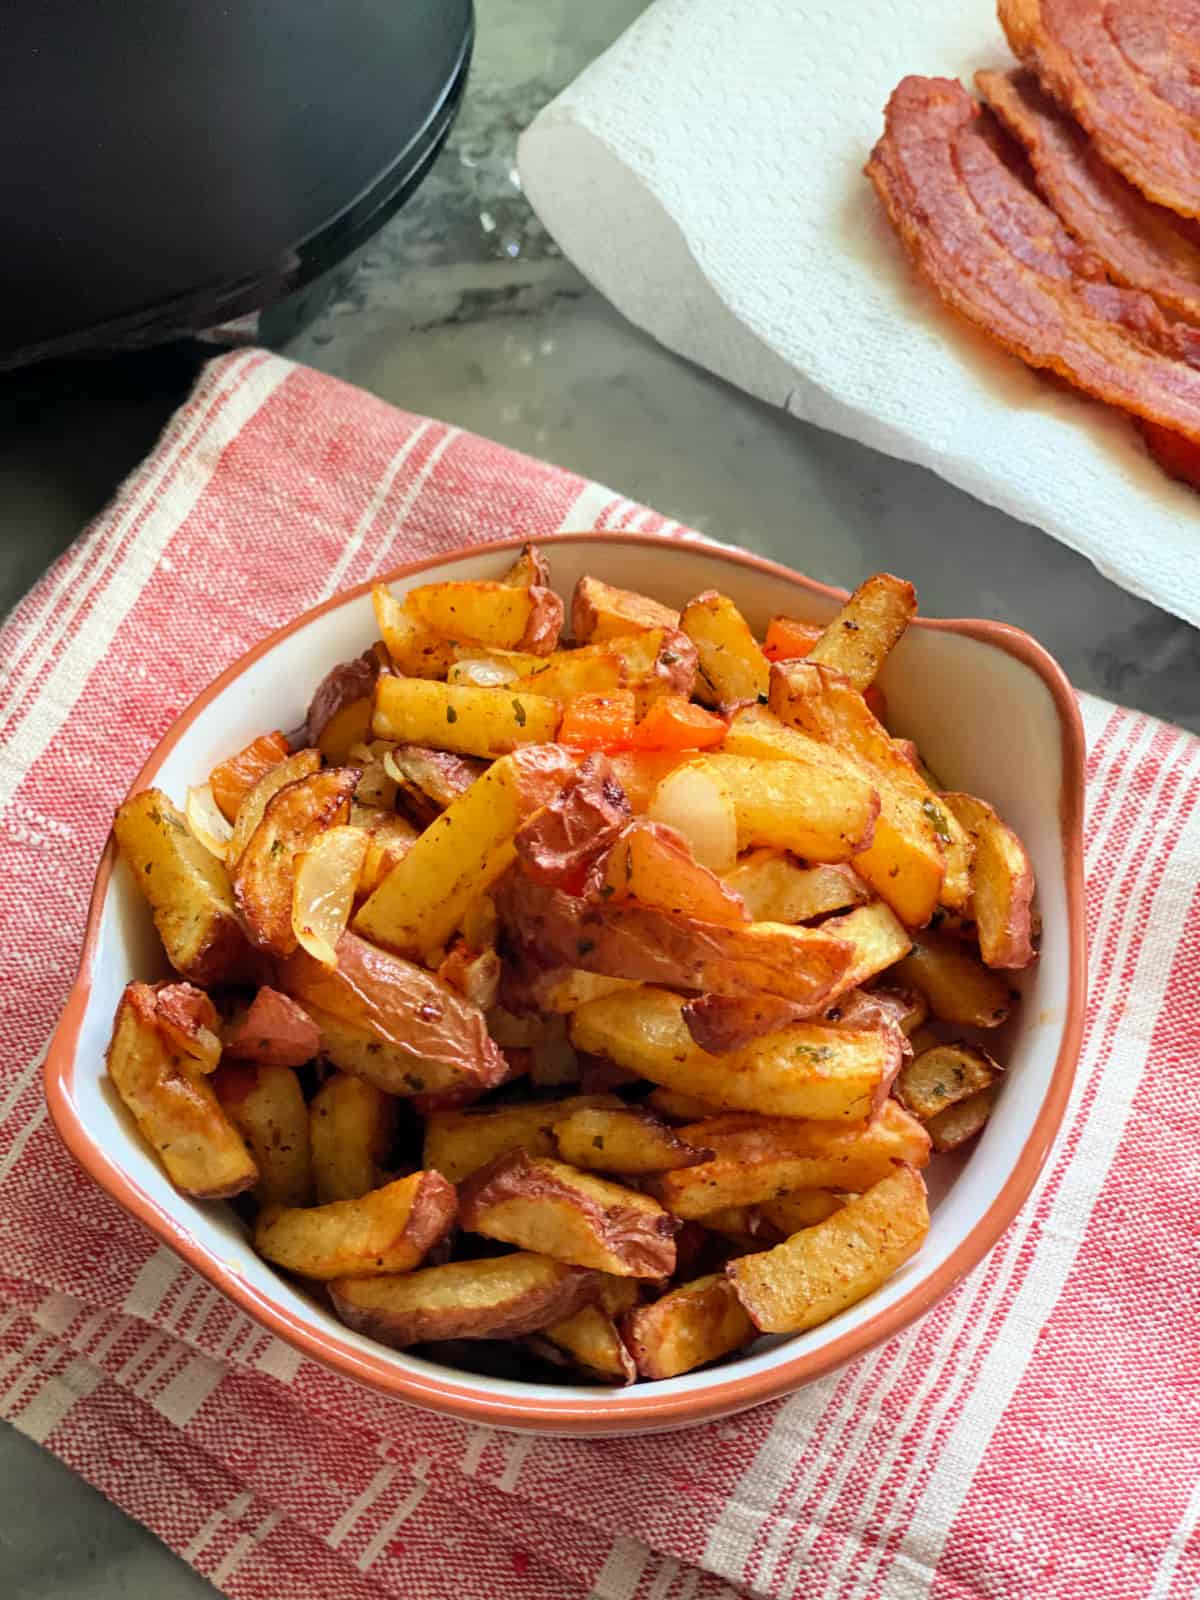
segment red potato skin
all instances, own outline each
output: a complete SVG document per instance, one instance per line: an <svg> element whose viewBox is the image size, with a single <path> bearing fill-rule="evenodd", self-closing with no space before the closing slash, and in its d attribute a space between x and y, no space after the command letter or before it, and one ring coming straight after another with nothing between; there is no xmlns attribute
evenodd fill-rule
<svg viewBox="0 0 1200 1600"><path fill-rule="evenodd" d="M655 675L665 691L690 699L693 693L698 669L698 655L695 645L685 632L676 627L669 630L666 634L655 664Z"/></svg>
<svg viewBox="0 0 1200 1600"><path fill-rule="evenodd" d="M504 1081L510 1069L501 1050L490 1038L483 1013L423 968L347 932L337 944L338 966L330 972L300 949L280 966L280 985L294 998L344 1022L367 1028L389 1043L424 1059L444 1064L481 1088L491 1088Z"/></svg>
<svg viewBox="0 0 1200 1600"><path fill-rule="evenodd" d="M377 680L381 673L393 671L384 646L378 642L357 658L336 665L318 685L309 707L304 727L302 744L316 748L327 725L334 715L356 701L373 698Z"/></svg>
<svg viewBox="0 0 1200 1600"><path fill-rule="evenodd" d="M878 1028L895 1032L903 1058L912 1057L912 1046L899 1023L907 1008L904 998L884 990L870 991L855 989L839 997L822 1019L833 1025L855 1030Z"/></svg>
<svg viewBox="0 0 1200 1600"><path fill-rule="evenodd" d="M807 1009L783 998L767 995L748 997L707 994L688 1001L683 1010L684 1021L695 1043L708 1053L718 1055L732 1052L757 1039L778 1031L807 1016Z"/></svg>
<svg viewBox="0 0 1200 1600"><path fill-rule="evenodd" d="M316 1057L320 1046L319 1029L303 1008L288 996L268 986L263 986L258 991L245 1017L235 1032L226 1040L223 1054L228 1058L275 1066L297 1067Z"/></svg>
<svg viewBox="0 0 1200 1600"><path fill-rule="evenodd" d="M549 655L557 647L564 620L564 608L562 600L555 591L541 585L531 585L528 590L532 605L524 633L517 646L518 650L537 655Z"/></svg>
<svg viewBox="0 0 1200 1600"><path fill-rule="evenodd" d="M158 1020L190 1036L199 1028L216 1029L218 1022L216 1011L210 998L204 991L186 982L175 982L156 987L156 1008Z"/></svg>
<svg viewBox="0 0 1200 1600"><path fill-rule="evenodd" d="M712 894L724 904L723 914L717 919L732 926L748 922L750 918L741 896L722 882L718 876L696 860L688 841L673 826L638 818L627 824L610 844L610 850L591 867L579 892L588 900L626 899L631 897L618 886L614 897L612 885L607 882L610 869L611 851L635 835L650 835L657 845L674 856L692 873L706 881Z"/></svg>
<svg viewBox="0 0 1200 1600"><path fill-rule="evenodd" d="M418 745L400 745L394 753L393 759L400 770L408 775L409 782L401 786L397 794L396 809L419 828L427 827L456 798L470 787L486 768L487 762Z"/></svg>
<svg viewBox="0 0 1200 1600"><path fill-rule="evenodd" d="M585 1212L600 1243L625 1260L631 1276L642 1278L668 1277L674 1272L676 1257L674 1237L680 1223L666 1212L658 1215L616 1206L602 1206L594 1199L561 1183L522 1148L503 1153L465 1180L459 1191L460 1225L471 1232L484 1222L488 1211L510 1199L564 1201Z"/></svg>
<svg viewBox="0 0 1200 1600"><path fill-rule="evenodd" d="M514 841L522 873L533 881L547 886L578 891L591 862L613 843L632 815L628 800L614 775L607 757L597 754L588 757L562 790L518 829Z"/></svg>

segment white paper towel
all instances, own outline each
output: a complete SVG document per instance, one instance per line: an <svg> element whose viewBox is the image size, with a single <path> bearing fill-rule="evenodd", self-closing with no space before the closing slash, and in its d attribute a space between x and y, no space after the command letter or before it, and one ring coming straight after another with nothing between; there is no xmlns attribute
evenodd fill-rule
<svg viewBox="0 0 1200 1600"><path fill-rule="evenodd" d="M674 350L797 416L926 466L984 501L1041 527L1084 555L1120 585L1200 625L1200 495L1169 481L1146 455L1131 424L1107 408L1052 386L945 311L913 276L862 172L892 87L907 73L955 76L970 85L974 69L1012 62L988 0L660 0L538 117L519 142L519 167L527 196L566 255L626 316Z"/></svg>

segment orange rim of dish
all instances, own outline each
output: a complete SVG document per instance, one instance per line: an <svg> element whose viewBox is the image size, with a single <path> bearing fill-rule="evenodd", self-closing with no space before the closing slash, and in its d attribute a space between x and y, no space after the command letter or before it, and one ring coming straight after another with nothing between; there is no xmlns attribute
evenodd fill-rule
<svg viewBox="0 0 1200 1600"><path fill-rule="evenodd" d="M277 1303L209 1249L129 1177L88 1131L73 1097L77 1046L91 991L91 974L117 847L109 835L92 891L78 973L45 1061L44 1084L50 1114L61 1139L80 1166L128 1212L249 1315L303 1354L337 1373L401 1400L467 1421L523 1431L595 1434L693 1425L770 1401L816 1380L899 1333L939 1302L990 1250L1023 1206L1045 1161L1066 1109L1082 1038L1086 998L1086 945L1082 839L1085 740L1074 690L1054 658L1029 635L1009 625L977 619L917 619L912 626L965 636L1003 651L1026 665L1052 696L1061 731L1063 776L1059 810L1069 939L1068 999L1062 1039L1049 1085L1031 1130L996 1198L963 1241L898 1300L817 1349L782 1358L762 1370L713 1382L702 1389L662 1394L652 1383L572 1398L540 1397L533 1383L518 1394L490 1393L459 1381L452 1369L420 1372L398 1368L385 1347L364 1350ZM522 547L528 540L517 536L406 564L341 592L296 618L252 647L201 692L160 740L127 792L133 795L152 783L168 754L210 702L262 657L306 623L369 592L375 583L406 579L427 570ZM811 580L765 558L690 539L596 531L548 535L536 541L541 546L594 543L691 551L743 570L779 578L815 596L843 603L847 592Z"/></svg>

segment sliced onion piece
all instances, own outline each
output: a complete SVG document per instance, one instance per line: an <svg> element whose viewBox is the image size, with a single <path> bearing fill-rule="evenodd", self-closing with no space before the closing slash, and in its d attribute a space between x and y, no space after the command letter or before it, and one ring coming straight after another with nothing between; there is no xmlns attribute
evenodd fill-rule
<svg viewBox="0 0 1200 1600"><path fill-rule="evenodd" d="M686 838L697 861L718 873L730 870L737 860L737 827L734 803L727 785L710 763L701 760L676 768L659 782L652 796L647 813L651 820L671 826Z"/></svg>
<svg viewBox="0 0 1200 1600"><path fill-rule="evenodd" d="M348 825L330 827L318 837L312 847L297 857L293 890L292 923L298 943L314 958L329 968L336 967L336 946L348 923L359 875L369 840L365 831Z"/></svg>
<svg viewBox="0 0 1200 1600"><path fill-rule="evenodd" d="M516 681L522 675L512 664L488 658L480 658L456 662L447 671L447 682L453 684L465 684L478 687L500 687Z"/></svg>
<svg viewBox="0 0 1200 1600"><path fill-rule="evenodd" d="M188 788L185 805L185 817L190 830L199 843L222 862L226 861L228 846L234 829L217 806L210 784Z"/></svg>

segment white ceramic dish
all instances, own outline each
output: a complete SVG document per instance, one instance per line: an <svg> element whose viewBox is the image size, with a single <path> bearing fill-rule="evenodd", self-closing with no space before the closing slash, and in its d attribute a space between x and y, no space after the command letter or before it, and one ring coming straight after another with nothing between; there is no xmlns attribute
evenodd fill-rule
<svg viewBox="0 0 1200 1600"><path fill-rule="evenodd" d="M103 1059L118 998L127 980L159 976L164 964L147 908L110 843L99 870L79 976L47 1061L46 1082L53 1120L72 1153L117 1200L260 1322L313 1359L407 1401L496 1426L555 1433L637 1432L684 1426L758 1404L823 1374L890 1336L928 1309L977 1263L1019 1209L1043 1162L1066 1103L1082 1029L1085 961L1082 874L1083 736L1072 692L1052 659L1022 633L988 622L927 622L910 628L883 674L894 731L916 739L926 760L948 785L990 798L1024 838L1036 868L1043 928L1042 959L1018 980L1024 999L1002 1045L1007 1067L1003 1091L983 1135L963 1160L935 1162L931 1232L921 1251L873 1296L817 1329L789 1339L762 1340L745 1355L717 1367L623 1390L524 1384L463 1373L390 1349L352 1332L256 1256L233 1212L226 1205L191 1201L173 1190L106 1080ZM312 688L332 664L359 653L376 634L366 587L336 598L266 641L233 666L183 714L153 754L132 788L156 784L178 799L214 765L266 727L298 725ZM556 588L566 595L586 571L677 605L708 586L728 592L758 630L778 611L819 622L834 613L837 594L756 558L712 546L631 536L587 534L545 540ZM408 569L389 578L398 594L417 581L497 576L512 559L509 543Z"/></svg>

